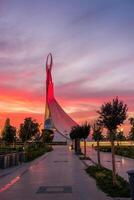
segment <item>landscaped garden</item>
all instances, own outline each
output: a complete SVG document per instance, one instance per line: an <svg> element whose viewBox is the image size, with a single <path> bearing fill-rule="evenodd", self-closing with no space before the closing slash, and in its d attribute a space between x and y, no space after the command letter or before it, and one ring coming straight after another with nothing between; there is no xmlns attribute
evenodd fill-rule
<svg viewBox="0 0 134 200"><path fill-rule="evenodd" d="M92 138L95 142L96 140L97 145L95 148L97 151L97 157L98 162L97 164L92 161L93 160L89 161L91 165L87 167L86 171L89 175L96 179L96 183L100 189L106 193L108 195L112 197L130 197L130 187L128 182L121 177L116 173L115 156L115 154L121 155L129 157L134 158L134 147L129 147L119 146L119 141L123 141L129 138L129 139L133 140L134 138L134 118L130 118L129 120L132 127L128 136L128 138L125 137L122 130L119 129L119 128L127 118L127 111L128 109L126 104L125 104L116 97L113 101L109 102L103 104L97 112L99 115L95 122L91 125L92 124L87 123L83 126L79 126L73 127L71 132L70 135L71 138L75 144L75 151L77 154L81 153L80 146L79 146L81 138L82 139L84 139L84 153L83 158L81 155L80 158L82 160L87 159L91 159L86 157L86 139L89 134L91 134L91 128L92 130ZM103 163L101 162L101 158L100 151L111 152L111 162L112 170L106 169L108 168L103 167ZM110 142L110 146L106 147L102 146L100 146L100 141L102 141L105 139ZM107 130L107 138L104 138L103 129ZM115 145L115 141L117 141L117 145ZM87 166L87 163L85 163L86 165Z"/></svg>
<svg viewBox="0 0 134 200"><path fill-rule="evenodd" d="M18 135L15 127L11 125L10 120L11 119L7 119L4 126L0 140L0 168L4 169L12 166L17 165L23 162L27 162L33 160L47 152L52 151L52 148L51 143L53 139L53 131L51 130L45 130L43 129L41 133L39 126L40 128L40 126L36 121L31 118L25 118L23 123L20 126L18 133Z"/></svg>

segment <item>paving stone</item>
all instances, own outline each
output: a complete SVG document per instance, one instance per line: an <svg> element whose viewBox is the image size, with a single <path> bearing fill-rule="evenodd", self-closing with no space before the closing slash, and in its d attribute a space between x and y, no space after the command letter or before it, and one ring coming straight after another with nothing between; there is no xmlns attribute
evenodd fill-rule
<svg viewBox="0 0 134 200"><path fill-rule="evenodd" d="M67 146L55 146L53 151L49 153L47 157L42 157L39 162L35 162L31 163L27 172L20 176L19 180L9 187L7 190L0 193L0 200L9 200L9 198L15 200L73 200L111 200L112 198L106 196L106 194L99 190L96 185L95 180L89 177L85 171L85 166L81 160L75 155L74 155L73 151L70 151ZM2 181L3 186L11 181L11 176L6 176ZM16 175L15 171L12 175L12 179ZM21 169L20 173L22 173L24 170ZM92 162L87 160L88 162L90 163ZM61 156L58 154L62 154ZM19 175L18 173L17 171L17 175ZM56 165L55 160L57 163Z"/></svg>

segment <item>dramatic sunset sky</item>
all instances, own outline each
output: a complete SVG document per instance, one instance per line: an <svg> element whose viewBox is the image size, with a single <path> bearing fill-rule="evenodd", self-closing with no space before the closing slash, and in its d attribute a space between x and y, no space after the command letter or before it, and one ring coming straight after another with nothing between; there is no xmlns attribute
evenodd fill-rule
<svg viewBox="0 0 134 200"><path fill-rule="evenodd" d="M45 60L48 53L52 52L54 60L53 74L53 78L55 85L55 94L56 98L60 104L70 116L78 122L91 121L96 117L96 110L98 110L101 104L117 96L127 104L129 108L129 116L134 114L134 0L40 0L0 0L0 129L6 118L10 117L12 124L18 126L24 118L31 116L41 122L43 121L45 106Z"/></svg>

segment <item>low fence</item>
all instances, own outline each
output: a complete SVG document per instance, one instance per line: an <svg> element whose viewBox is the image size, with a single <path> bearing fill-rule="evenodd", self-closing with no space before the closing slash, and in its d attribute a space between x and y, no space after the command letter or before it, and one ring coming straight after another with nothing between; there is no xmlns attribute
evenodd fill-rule
<svg viewBox="0 0 134 200"><path fill-rule="evenodd" d="M134 146L134 141L115 141L115 145L126 146ZM87 147L97 146L97 142L93 141L87 141L86 143ZM111 143L108 141L100 141L100 146L111 146ZM80 143L81 147L85 146L84 145L84 143L82 140Z"/></svg>
<svg viewBox="0 0 134 200"><path fill-rule="evenodd" d="M0 168L3 169L18 165L22 163L22 161L23 163L25 159L25 155L24 152L16 152L18 153L14 152L16 153L2 154L0 156Z"/></svg>

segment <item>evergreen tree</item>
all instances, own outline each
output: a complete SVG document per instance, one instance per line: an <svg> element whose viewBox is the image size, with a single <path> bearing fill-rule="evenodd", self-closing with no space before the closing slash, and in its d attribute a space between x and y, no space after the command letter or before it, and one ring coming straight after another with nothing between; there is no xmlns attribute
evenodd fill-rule
<svg viewBox="0 0 134 200"><path fill-rule="evenodd" d="M2 140L3 140L8 143L12 143L16 141L16 128L10 124L10 120L8 117L5 122L5 124L4 128L2 132Z"/></svg>

